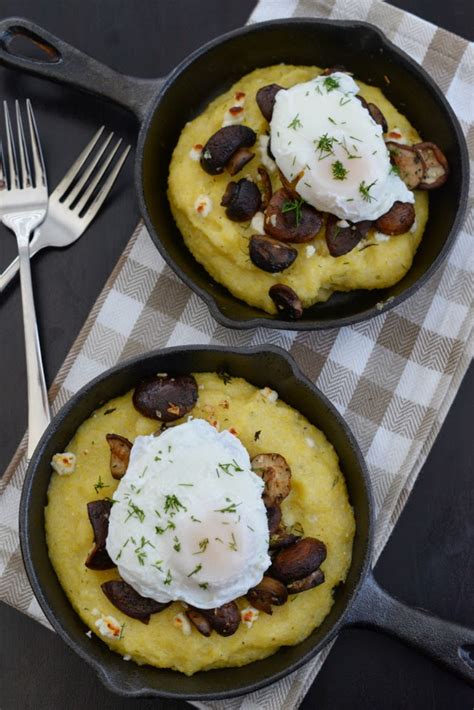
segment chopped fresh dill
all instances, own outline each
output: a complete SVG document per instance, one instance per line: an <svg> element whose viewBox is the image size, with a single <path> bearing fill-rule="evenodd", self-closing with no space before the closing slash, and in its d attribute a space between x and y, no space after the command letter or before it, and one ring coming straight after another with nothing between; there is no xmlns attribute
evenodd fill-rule
<svg viewBox="0 0 474 710"><path fill-rule="evenodd" d="M232 381L232 377L224 369L220 369L216 373L220 379L224 382L224 385L226 385Z"/></svg>
<svg viewBox="0 0 474 710"><path fill-rule="evenodd" d="M305 201L301 198L297 199L291 200L284 200L282 207L281 212L284 213L294 212L296 226L298 226L301 220L302 214L302 207Z"/></svg>
<svg viewBox="0 0 474 710"><path fill-rule="evenodd" d="M326 89L328 93L340 87L340 83L338 79L332 76L328 76L324 78L323 84Z"/></svg>
<svg viewBox="0 0 474 710"><path fill-rule="evenodd" d="M238 551L237 543L235 537L234 533L232 533L231 536L231 540L228 545L231 550L234 551Z"/></svg>
<svg viewBox="0 0 474 710"><path fill-rule="evenodd" d="M359 142L363 142L362 140L354 136L349 136L350 139L351 137L351 139Z"/></svg>
<svg viewBox="0 0 474 710"><path fill-rule="evenodd" d="M390 171L391 174L396 174L394 175L400 176L400 170L398 166L394 164L392 164ZM99 478L100 480L100 477Z"/></svg>
<svg viewBox="0 0 474 710"><path fill-rule="evenodd" d="M341 161L337 160L331 165L333 179L338 180L345 180L349 172L343 165Z"/></svg>
<svg viewBox="0 0 474 710"><path fill-rule="evenodd" d="M341 98L339 102L340 105L343 106L350 102L351 100L351 98L349 97L341 97Z"/></svg>
<svg viewBox="0 0 474 710"><path fill-rule="evenodd" d="M173 547L175 551L179 552L181 549L181 544L177 536L174 536L173 541L174 539L174 543Z"/></svg>
<svg viewBox="0 0 474 710"><path fill-rule="evenodd" d="M202 564L198 564L194 569L194 570L187 575L187 577L190 577L199 572L202 568Z"/></svg>
<svg viewBox="0 0 474 710"><path fill-rule="evenodd" d="M320 150L320 160L329 155L334 153L334 144L338 142L336 138L328 135L329 134L325 133L319 139L314 141L316 145L316 150Z"/></svg>
<svg viewBox="0 0 474 710"><path fill-rule="evenodd" d="M112 413L117 410L115 409L117 408L110 408L104 411L104 415L107 415Z"/></svg>
<svg viewBox="0 0 474 710"><path fill-rule="evenodd" d="M191 520L194 522L200 523L203 522L195 517L195 516L191 515Z"/></svg>
<svg viewBox="0 0 474 710"><path fill-rule="evenodd" d="M241 504L230 503L226 508L218 509L214 510L214 512L227 513L236 513L237 511L237 506Z"/></svg>
<svg viewBox="0 0 474 710"><path fill-rule="evenodd" d="M299 113L297 113L288 126L288 128L292 128L293 130L297 130L297 129L302 127L302 124L299 118Z"/></svg>
<svg viewBox="0 0 474 710"><path fill-rule="evenodd" d="M233 476L233 472L232 474L229 469L232 468L234 469L234 472L242 472L243 470L233 458L232 462L224 464L220 463L219 462L218 467L228 475Z"/></svg>
<svg viewBox="0 0 474 710"><path fill-rule="evenodd" d="M172 581L171 569L168 569L166 578L165 579L163 583L166 585L170 585Z"/></svg>
<svg viewBox="0 0 474 710"><path fill-rule="evenodd" d="M167 526L165 527L156 526L155 529L156 534L160 535L164 534L167 530L174 530L176 527L174 523L170 520L167 521Z"/></svg>
<svg viewBox="0 0 474 710"><path fill-rule="evenodd" d="M181 509L182 510L187 511L187 508L179 500L174 494L166 496L165 500L164 509L165 513L170 512L171 517L172 516Z"/></svg>
<svg viewBox="0 0 474 710"><path fill-rule="evenodd" d="M337 125L336 121L332 118L333 117L328 116L328 120L334 125Z"/></svg>
<svg viewBox="0 0 474 710"><path fill-rule="evenodd" d="M207 538L203 538L203 539L199 541L198 546L199 546L199 550L197 552L193 553L195 555L204 553L209 543L209 539Z"/></svg>
<svg viewBox="0 0 474 710"><path fill-rule="evenodd" d="M100 475L99 475L97 483L93 486L96 492L97 493L104 488L109 487L111 487L109 485L104 483L102 480Z"/></svg>
<svg viewBox="0 0 474 710"><path fill-rule="evenodd" d="M205 590L207 590L209 585L209 583L205 582L204 583L200 583L199 586L201 588Z"/></svg>
<svg viewBox="0 0 474 710"><path fill-rule="evenodd" d="M162 572L162 568L161 566L163 562L163 560L157 560L157 561L151 564L151 566L155 567L158 571Z"/></svg>
<svg viewBox="0 0 474 710"><path fill-rule="evenodd" d="M375 199L370 193L370 189L374 186L377 181L378 180L376 180L371 183L372 184L366 185L365 181L362 181L359 186L359 192L362 196L362 197L366 202L370 202Z"/></svg>
<svg viewBox="0 0 474 710"><path fill-rule="evenodd" d="M191 483L179 483L178 486L185 487L192 487L195 485Z"/></svg>
<svg viewBox="0 0 474 710"><path fill-rule="evenodd" d="M145 518L145 512L141 509L135 504L130 500L128 502L128 513L127 517L125 521L126 522L132 517L136 517L142 524Z"/></svg>

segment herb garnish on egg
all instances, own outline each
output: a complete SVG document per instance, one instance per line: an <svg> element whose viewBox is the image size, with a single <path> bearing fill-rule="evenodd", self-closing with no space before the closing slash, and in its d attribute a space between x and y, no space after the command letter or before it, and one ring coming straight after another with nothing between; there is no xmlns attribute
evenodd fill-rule
<svg viewBox="0 0 474 710"><path fill-rule="evenodd" d="M333 179L338 180L345 180L349 172L343 165L341 161L336 161L331 165Z"/></svg>

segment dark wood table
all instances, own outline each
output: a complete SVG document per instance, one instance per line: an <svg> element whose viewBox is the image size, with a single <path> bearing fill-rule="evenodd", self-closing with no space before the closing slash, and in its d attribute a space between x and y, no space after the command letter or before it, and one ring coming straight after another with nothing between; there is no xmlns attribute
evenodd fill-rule
<svg viewBox="0 0 474 710"><path fill-rule="evenodd" d="M464 624L473 624L474 488L472 474L472 412L474 373L473 369L464 381L431 454L425 464L410 499L376 569L377 578L388 590L408 602ZM189 52L211 38L245 23L256 1L187 0L0 0L0 17L18 15L31 18L79 48L123 72L149 77L166 75ZM426 708L470 710L474 704L474 690L412 650L381 634L362 630L343 631L301 707L321 710ZM132 181L132 160L128 161L110 202L84 237L67 251L51 250L35 258L34 277L47 380L50 384L139 219ZM5 605L0 605L0 710L112 709L187 708L186 702L120 699L106 691L92 672L57 636ZM137 135L131 118L108 104L52 84L0 69L0 84L2 98L31 97L35 107L46 154L50 184L55 185L98 125L104 123L133 143ZM16 283L0 299L0 392L0 472L6 467L26 427L26 387L19 287ZM474 39L474 7L471 0L398 0L394 3L469 39ZM0 267L5 265L15 253L14 237L2 233L0 241Z"/></svg>

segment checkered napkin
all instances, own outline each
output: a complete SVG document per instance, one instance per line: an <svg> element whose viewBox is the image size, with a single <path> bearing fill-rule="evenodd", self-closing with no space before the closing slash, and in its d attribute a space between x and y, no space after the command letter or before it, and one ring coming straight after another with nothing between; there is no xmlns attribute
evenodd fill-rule
<svg viewBox="0 0 474 710"><path fill-rule="evenodd" d="M368 464L374 492L376 511L375 558L380 554L405 503L450 406L469 363L472 322L472 290L474 218L472 192L469 215L446 265L413 297L399 307L364 323L342 329L316 333L265 330L229 331L214 321L203 302L180 282L159 256L142 224L137 227L51 388L52 410L56 412L80 387L119 361L155 349L173 345L190 344L265 345L270 342L291 352L306 374L331 399L352 428ZM424 66L440 86L456 112L474 154L474 116L472 98L474 94L473 45L416 17L375 0L261 0L251 17L250 23L278 17L302 16L365 20L379 26L389 38ZM24 439L0 484L0 599L48 626L33 595L22 564L18 540L18 506L26 464ZM245 697L208 705L229 710L297 708L327 655L328 649L303 668L269 688Z"/></svg>

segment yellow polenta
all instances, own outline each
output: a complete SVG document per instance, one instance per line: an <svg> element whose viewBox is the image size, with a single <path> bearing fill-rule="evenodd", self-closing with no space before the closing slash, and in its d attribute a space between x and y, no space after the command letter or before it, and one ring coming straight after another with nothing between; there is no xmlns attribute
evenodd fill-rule
<svg viewBox="0 0 474 710"><path fill-rule="evenodd" d="M178 601L160 613L152 615L148 626L125 615L110 603L100 588L101 583L118 577L116 570L92 571L83 564L94 539L86 508L87 502L113 495L118 482L112 478L109 469L109 448L105 439L106 433L118 433L133 441L137 435L149 434L157 430L157 422L142 416L132 405L132 392L108 402L81 425L67 448L77 455L77 470L70 476L52 475L45 514L49 554L59 579L74 608L86 624L115 651L139 663L176 669L187 674L218 667L241 666L274 653L280 646L300 643L324 619L333 604L332 588L346 577L350 565L355 524L344 481L335 451L324 435L295 410L280 400L273 402L260 390L241 379L234 378L227 385L216 374L196 374L200 397L191 415L219 424L221 429L233 427L252 458L257 453L278 452L286 458L292 470L292 487L290 495L281 505L285 524L302 523L306 536L314 536L324 541L327 547L327 558L322 566L326 582L319 587L294 596L283 607L274 607L272 617L262 613L251 628L242 623L235 635L225 638L213 632L208 639L194 629L187 638L172 622L176 615L184 609ZM120 640L102 638L95 624L99 616L111 614L124 627ZM106 487L95 491L99 476ZM249 604L243 597L238 602L241 609Z"/></svg>
<svg viewBox="0 0 474 710"><path fill-rule="evenodd" d="M364 241L349 253L339 257L332 257L326 248L324 225L313 241L296 246L299 254L293 265L282 273L274 275L265 272L253 265L249 258L248 240L255 231L250 224L241 224L228 220L220 203L229 180L249 176L257 182L258 155L233 179L226 172L216 176L208 175L189 154L195 144L203 145L222 125L225 113L234 105L236 91L245 92L245 123L260 136L267 132L268 126L256 103L255 96L260 87L274 82L286 88L310 80L322 72L320 68L279 65L255 70L238 81L230 90L213 101L202 114L185 126L174 151L170 167L168 197L175 220L188 248L214 279L225 286L237 297L270 313L276 313L275 305L268 294L269 288L276 283L287 284L298 294L304 307L327 300L334 291L385 288L397 283L408 271L423 234L428 215L428 194L422 191L415 191L416 224L413 231L377 243L372 230ZM422 139L408 121L385 97L380 89L357 81L362 97L380 107L391 130L398 128L408 143L413 144ZM195 201L202 194L212 199L212 211L204 218L194 209ZM275 171L271 176L275 190L282 186ZM316 252L308 257L307 245L314 245Z"/></svg>

